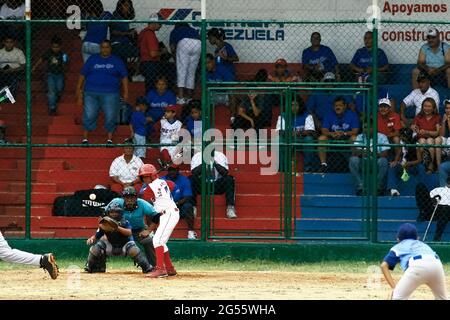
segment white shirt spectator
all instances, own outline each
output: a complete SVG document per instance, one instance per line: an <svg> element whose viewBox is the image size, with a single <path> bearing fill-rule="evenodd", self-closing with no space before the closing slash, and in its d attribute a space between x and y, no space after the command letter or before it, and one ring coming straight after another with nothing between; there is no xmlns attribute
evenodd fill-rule
<svg viewBox="0 0 450 320"><path fill-rule="evenodd" d="M24 19L25 13L25 4L23 4L18 7L14 9L8 7L6 3L1 7L0 12L0 19Z"/></svg>
<svg viewBox="0 0 450 320"><path fill-rule="evenodd" d="M416 108L415 114L417 115L420 113L422 105L423 100L424 100L429 97L433 98L435 101L439 109L440 103L438 92L434 89L430 87L429 88L424 94L423 94L420 89L414 89L408 96L403 99L403 101L407 107L415 106Z"/></svg>
<svg viewBox="0 0 450 320"><path fill-rule="evenodd" d="M0 68L4 68L5 66L9 65L10 68L14 69L18 68L22 65L25 65L26 61L23 51L17 48L14 48L10 51L6 51L4 47L3 49L0 49Z"/></svg>
<svg viewBox="0 0 450 320"><path fill-rule="evenodd" d="M228 160L225 154L221 153L222 152L215 151L214 156L214 161L221 166L229 170L228 161ZM191 171L193 170L200 165L201 165L203 159L202 158L202 152L199 152L195 154L191 160ZM214 169L214 171L215 181L221 178L222 177L216 169Z"/></svg>
<svg viewBox="0 0 450 320"><path fill-rule="evenodd" d="M177 120L172 123L163 118L161 121L160 144L170 144L174 142L178 142L178 135L180 130L182 126L182 123L178 120Z"/></svg>
<svg viewBox="0 0 450 320"><path fill-rule="evenodd" d="M310 130L315 131L315 127L314 122L312 115L308 115L305 120L304 132ZM276 126L276 131L285 130L285 121L283 116L282 118L281 114L278 118Z"/></svg>
<svg viewBox="0 0 450 320"><path fill-rule="evenodd" d="M439 187L430 191L430 197L432 198L437 195L439 195L441 198L439 202L440 205L445 205L450 206L450 188L448 187Z"/></svg>
<svg viewBox="0 0 450 320"><path fill-rule="evenodd" d="M377 153L381 153L385 151L390 150L390 146L379 146L381 145L385 145L389 144L389 141L386 135L382 133L378 133L377 136L377 145L378 150ZM354 144L366 144L366 134L362 133L357 136L355 140ZM372 152L373 149L373 140L371 136L370 139L369 147ZM364 147L359 147L356 149L361 149Z"/></svg>
<svg viewBox="0 0 450 320"><path fill-rule="evenodd" d="M118 177L118 179L124 183L130 183L136 180L138 176L139 170L144 163L140 158L134 155L130 162L127 163L123 155L116 158L112 163L109 172L110 177Z"/></svg>

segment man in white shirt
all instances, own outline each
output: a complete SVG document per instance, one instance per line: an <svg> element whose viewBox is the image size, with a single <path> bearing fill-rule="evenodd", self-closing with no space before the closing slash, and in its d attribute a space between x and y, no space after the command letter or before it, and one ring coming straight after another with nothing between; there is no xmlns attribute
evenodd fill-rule
<svg viewBox="0 0 450 320"><path fill-rule="evenodd" d="M134 150L132 139L128 139L123 142L128 145L124 147L124 154L116 158L112 163L109 171L109 175L111 178L113 183L111 187L111 190L121 194L124 188L128 186L134 186L138 190L140 189L140 185L139 170L142 166L144 164L141 159L133 154Z"/></svg>
<svg viewBox="0 0 450 320"><path fill-rule="evenodd" d="M7 36L4 40L4 48L0 49L0 88L8 86L13 96L15 96L16 91L25 69L26 60L23 51L15 47L15 40L12 36Z"/></svg>
<svg viewBox="0 0 450 320"><path fill-rule="evenodd" d="M235 209L235 181L233 176L229 175L228 159L224 154L218 151L214 151L214 157L212 165L213 165L214 169L210 176L214 181L214 192L216 195L225 194L227 208L226 215L228 219L236 219L237 217ZM193 198L195 202L197 195L201 193L201 181L202 179L201 174L202 152L197 152L193 157L191 161L191 171L192 175L190 176Z"/></svg>
<svg viewBox="0 0 450 320"><path fill-rule="evenodd" d="M421 72L417 78L419 88L414 90L406 97L403 100L400 107L400 114L401 118L405 125L409 124L410 120L407 119L413 119L421 111L423 99L424 100L429 97L434 99L437 106L440 106L440 101L438 92L430 86L430 79L429 75L425 72Z"/></svg>

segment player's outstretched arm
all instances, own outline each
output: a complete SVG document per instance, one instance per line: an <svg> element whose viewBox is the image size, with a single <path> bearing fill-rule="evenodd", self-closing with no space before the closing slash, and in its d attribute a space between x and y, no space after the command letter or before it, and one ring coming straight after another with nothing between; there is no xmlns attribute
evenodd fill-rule
<svg viewBox="0 0 450 320"><path fill-rule="evenodd" d="M380 266L383 274L386 280L391 288L394 289L396 284L395 283L394 279L392 277L391 273L389 269L389 264L388 266L387 262L383 261L381 265Z"/></svg>

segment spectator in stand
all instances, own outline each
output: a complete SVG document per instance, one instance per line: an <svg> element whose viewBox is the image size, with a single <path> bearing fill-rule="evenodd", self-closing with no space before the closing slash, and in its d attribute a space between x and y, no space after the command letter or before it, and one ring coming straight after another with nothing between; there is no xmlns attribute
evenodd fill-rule
<svg viewBox="0 0 450 320"><path fill-rule="evenodd" d="M109 175L112 181L111 190L121 194L125 187L132 186L139 190L141 181L138 175L140 167L144 164L140 158L134 155L134 147L132 139L126 139L123 143L127 145L124 148L124 154L116 158L112 163L109 170Z"/></svg>
<svg viewBox="0 0 450 320"><path fill-rule="evenodd" d="M404 172L410 175L412 174L418 176L420 182L425 181L425 168L422 162L422 155L418 148L414 146L410 147L402 147L402 151L399 157L394 159L388 170L388 177L387 188L390 192L390 196L400 196L400 192L398 190L398 185ZM417 143L417 139L413 137L413 130L410 128L402 128L400 131L400 143L413 145Z"/></svg>
<svg viewBox="0 0 450 320"><path fill-rule="evenodd" d="M176 119L176 113L179 109L179 105L169 105L165 110L164 117L160 121L160 144L174 144L178 143L180 130L182 127L182 123ZM162 168L166 168L177 159L181 151L178 146L163 146L160 148L161 156L158 162Z"/></svg>
<svg viewBox="0 0 450 320"><path fill-rule="evenodd" d="M189 116L187 116L185 121L184 128L186 128L189 132L194 140L195 141L201 140L202 136L202 121L201 114L202 110L201 109L201 101L199 100L191 100L188 104L190 107L191 112Z"/></svg>
<svg viewBox="0 0 450 320"><path fill-rule="evenodd" d="M365 46L357 50L352 59L350 65L351 70L355 73L356 77L356 81L361 82L368 82L373 72L372 67L372 49L373 41L372 37L373 33L372 31L367 31L364 36L364 44ZM378 80L380 84L385 82L385 74L389 68L388 59L384 51L380 48L378 48Z"/></svg>
<svg viewBox="0 0 450 320"><path fill-rule="evenodd" d="M440 135L444 145L450 146L450 99L446 99L444 102L444 108L445 112L443 116L442 123L440 130ZM441 187L445 187L447 182L446 181L450 174L450 151L449 147L444 149L441 149L443 153L446 157L446 161L440 164L438 168L439 174L439 184Z"/></svg>
<svg viewBox="0 0 450 320"><path fill-rule="evenodd" d="M193 91L195 87L195 77L197 68L200 60L201 50L201 43L198 31L186 23L177 23L170 35L170 41L169 41L172 54L176 56L177 78L178 95L177 96L177 104L184 105L192 98Z"/></svg>
<svg viewBox="0 0 450 320"><path fill-rule="evenodd" d="M171 164L168 169L168 174L160 178L163 180L168 180L172 181L175 185L172 195L173 199L177 206L180 211L180 218L185 220L187 225L188 231L187 237L189 240L193 240L197 239L197 235L194 229L194 223L196 215L196 208L194 205L192 190L190 180L179 172L179 165Z"/></svg>
<svg viewBox="0 0 450 320"><path fill-rule="evenodd" d="M152 121L151 117L146 116L146 112L148 107L147 100L143 97L138 97L133 111L131 115L130 128L131 133L131 137L136 145L142 145L146 144L146 137L151 133L152 127L151 128ZM139 146L134 148L134 155L141 158L146 158L146 152L147 150L145 146Z"/></svg>
<svg viewBox="0 0 450 320"><path fill-rule="evenodd" d="M321 36L319 32L313 32L311 36L311 47L304 50L303 49L301 62L305 73L305 81L314 82L321 82L324 76L327 72L331 72L335 74L338 82L342 81L341 80L339 69L339 65L335 56L332 50L328 47L321 44Z"/></svg>
<svg viewBox="0 0 450 320"><path fill-rule="evenodd" d="M400 144L400 140L399 133L401 128L402 130L403 125L398 114L394 112L391 106L391 101L387 98L383 98L378 101L379 111L377 117L378 132L384 134L388 139L389 143L394 144ZM401 147L395 147L395 158L400 159Z"/></svg>
<svg viewBox="0 0 450 320"><path fill-rule="evenodd" d="M92 20L94 21L86 23L86 32L85 36L83 40L82 49L83 62L85 63L91 55L100 53L100 44L105 40L107 40L108 32L108 23L106 21L112 19L112 15L109 11L105 11L101 0L92 0L89 5L86 19ZM94 20L105 20L104 23L96 22Z"/></svg>
<svg viewBox="0 0 450 320"><path fill-rule="evenodd" d="M309 113L313 115L317 129L320 130L323 122L327 114L333 111L334 100L340 95L332 90L335 86L333 83L337 80L335 76L332 72L327 72L322 80L325 84L322 86L331 88L325 91L315 92L308 97L306 104ZM352 97L348 95L344 96L345 102L347 106L351 106L352 102Z"/></svg>
<svg viewBox="0 0 450 320"><path fill-rule="evenodd" d="M288 69L288 65L285 59L277 59L275 63L275 69L273 73L269 75L268 80L271 82L295 82L300 81L300 78L296 75L292 74Z"/></svg>
<svg viewBox="0 0 450 320"><path fill-rule="evenodd" d="M274 101L277 101L278 97L280 97L275 94L269 94L263 93L259 91L255 99L256 104L261 110L261 116L260 114L261 122L261 127L270 127L272 124L272 109L274 105ZM259 69L255 75L253 81L259 83L263 83L268 81L268 73L266 69Z"/></svg>
<svg viewBox="0 0 450 320"><path fill-rule="evenodd" d="M410 123L410 119L412 119L420 113L422 106L423 101L428 97L433 98L437 105L439 106L440 101L438 92L430 86L430 80L429 76L426 72L422 72L417 76L417 80L419 85L419 89L413 89L411 93L406 97L403 100L400 106L400 113L402 121L406 125Z"/></svg>
<svg viewBox="0 0 450 320"><path fill-rule="evenodd" d="M232 80L230 81L235 81L236 75L234 63L239 61L239 57L233 47L226 41L224 29L213 28L207 32L207 36L210 44L216 46L215 55L216 63L225 67L232 76Z"/></svg>
<svg viewBox="0 0 450 320"><path fill-rule="evenodd" d="M2 120L0 120L0 144L6 144L6 125L4 121Z"/></svg>
<svg viewBox="0 0 450 320"><path fill-rule="evenodd" d="M77 88L78 104L80 106L84 103L83 124L84 128L83 139L82 143L87 145L89 132L95 129L97 124L97 119L100 108L102 109L105 115L105 119L104 126L108 133L107 140L107 144L112 144L112 137L116 127L117 115L119 107L120 95L120 88L121 82L123 89L123 99L126 103L128 99L128 74L125 66L122 60L116 56L111 54L111 43L106 40L101 43L101 50L100 54L92 55L86 62L81 70Z"/></svg>
<svg viewBox="0 0 450 320"><path fill-rule="evenodd" d="M0 49L0 88L8 86L13 96L16 96L16 92L18 88L20 80L22 79L24 73L26 61L23 51L16 47L15 46L15 40L11 35L7 35L3 42L4 48Z"/></svg>
<svg viewBox="0 0 450 320"><path fill-rule="evenodd" d="M147 116L152 118L151 119L154 124L159 121L163 117L165 110L167 106L176 104L176 97L172 90L168 89L168 85L167 80L164 76L160 76L156 79L155 86L154 84L155 89L151 89L147 94L146 98L149 105L149 108L147 112Z"/></svg>
<svg viewBox="0 0 450 320"><path fill-rule="evenodd" d="M33 74L39 66L41 64L45 61L47 64L47 86L48 90L47 94L48 100L48 109L49 115L57 115L57 103L63 93L65 83L64 79L68 61L68 55L61 50L61 40L58 36L54 36L51 41L51 48L47 50L37 62L33 69Z"/></svg>
<svg viewBox="0 0 450 320"><path fill-rule="evenodd" d="M122 59L122 60L126 66L129 58L137 58L139 55L139 50L137 47L137 31L134 29L130 29L130 26L128 22L114 22L110 24L110 37L113 53ZM113 13L113 20L133 20L135 17L135 12L132 0L119 0Z"/></svg>
<svg viewBox="0 0 450 320"><path fill-rule="evenodd" d="M440 40L438 30L434 28L427 31L427 43L422 46L419 52L417 67L413 69L412 76L412 85L414 89L420 88L417 79L419 73L426 72L430 76L432 85L435 86L440 85L450 87L450 45Z"/></svg>
<svg viewBox="0 0 450 320"><path fill-rule="evenodd" d="M257 99L258 94L252 93L242 99L238 105L238 109L236 118L231 127L235 130L240 129L246 130L252 128L258 132L258 130L264 128L264 121L262 113L263 105L257 105Z"/></svg>
<svg viewBox="0 0 450 320"><path fill-rule="evenodd" d="M160 61L161 57L164 53L161 49L159 41L156 35L156 31L160 30L161 24L157 22L161 19L158 13L152 13L149 18L148 26L139 33L140 63L140 70L145 79L145 90L148 92L153 89L157 78L162 75L162 73Z"/></svg>
<svg viewBox="0 0 450 320"><path fill-rule="evenodd" d="M312 115L307 110L301 97L298 101L294 101L292 102L291 128L294 142L312 143L317 136L315 129L314 121ZM304 152L304 172L312 172L314 169L314 154L311 152L310 147L306 147L307 152ZM282 114L278 118L276 126L276 130L280 133L280 137L284 139L286 135L286 127L285 120L286 116ZM283 148L280 148L280 164L284 163ZM304 151L305 147L295 147L298 152ZM280 171L284 171L282 167Z"/></svg>
<svg viewBox="0 0 450 320"><path fill-rule="evenodd" d="M363 185L363 161L368 155L368 151L364 146L369 142L369 148L373 150L373 133L372 126L370 131L367 130L367 123L364 124L364 131L356 137L354 144L357 145L363 145L363 147L353 147L353 154L349 160L349 169L354 181L356 188L356 195L360 196L364 194ZM383 196L385 192L385 188L387 176L388 168L389 167L387 158L390 147L388 146L380 146L389 144L388 138L383 133L377 132L377 165L378 169L377 176L378 187L377 192L379 196Z"/></svg>
<svg viewBox="0 0 450 320"><path fill-rule="evenodd" d="M6 0L4 4L0 7L0 20L21 20L25 19L25 4L23 0ZM24 30L24 24L20 23L2 23L0 26L0 40L4 40L4 38L8 35L21 42L23 41L25 33Z"/></svg>
<svg viewBox="0 0 450 320"><path fill-rule="evenodd" d="M352 142L355 140L360 128L360 122L356 113L348 109L345 100L341 95L334 100L334 110L326 115L321 130L321 135L319 138L319 143L323 143L329 140L336 140L339 142L347 141ZM323 173L327 172L328 169L326 148L322 147L318 147L318 153L321 165L319 172Z"/></svg>
<svg viewBox="0 0 450 320"><path fill-rule="evenodd" d="M425 98L422 103L422 107L420 113L415 117L411 126L411 129L416 133L419 144L438 145L442 145L442 138L439 136L441 120L437 109L436 102L431 98ZM418 148L425 165L428 174L434 172L434 163L436 159L436 168L438 168L441 163L441 149L432 147L428 148Z"/></svg>
<svg viewBox="0 0 450 320"><path fill-rule="evenodd" d="M218 195L225 194L227 208L226 215L228 219L236 219L237 217L235 207L235 178L229 174L228 158L224 154L215 150L212 154L211 164L213 167L209 177L207 177L214 181L214 194ZM206 178L201 176L201 165L203 161L202 152L198 151L191 160L191 175L190 177L194 201L196 202L197 195L201 194L201 180Z"/></svg>

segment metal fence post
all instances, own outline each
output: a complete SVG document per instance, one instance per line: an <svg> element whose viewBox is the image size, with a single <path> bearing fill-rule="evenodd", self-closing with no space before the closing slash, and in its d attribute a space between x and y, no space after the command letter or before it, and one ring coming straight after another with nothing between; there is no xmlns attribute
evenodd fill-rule
<svg viewBox="0 0 450 320"><path fill-rule="evenodd" d="M207 23L205 18L203 15L201 22L201 87L202 95L201 93L202 107L205 110L202 113L202 137L209 126L209 105L206 81L206 34L206 27ZM206 179L207 175L206 164L203 160L201 163L201 210L201 240L206 241L209 236L209 230L208 226L209 222L209 217L207 220L207 204L209 207L208 199L206 198L207 194L207 184ZM202 138L201 143L201 152L205 151L205 142Z"/></svg>
<svg viewBox="0 0 450 320"><path fill-rule="evenodd" d="M31 19L30 2L27 0L27 8L25 25L26 29L26 78L26 176L25 213L25 239L31 239L31 203L32 181L32 149L31 145L32 129L31 95Z"/></svg>

